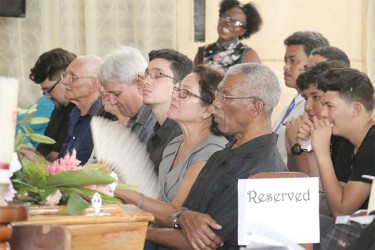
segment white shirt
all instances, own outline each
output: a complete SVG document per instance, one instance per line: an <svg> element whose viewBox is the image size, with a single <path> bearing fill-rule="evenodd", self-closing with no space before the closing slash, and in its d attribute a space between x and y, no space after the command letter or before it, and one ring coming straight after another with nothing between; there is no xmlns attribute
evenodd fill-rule
<svg viewBox="0 0 375 250"><path fill-rule="evenodd" d="M281 121L283 123L284 123L292 118L297 117L303 114L304 110L305 99L299 94L294 98L295 102L295 106L294 107L290 113L285 119L283 122L282 121L283 118L288 109L289 105L283 110L279 116L275 121L273 124L273 131L279 135L278 139L277 144L278 149L282 157L283 161L287 164L287 153L285 145L285 134L286 126L282 124L280 126L279 125ZM279 128L278 128L276 132L275 129L279 126Z"/></svg>

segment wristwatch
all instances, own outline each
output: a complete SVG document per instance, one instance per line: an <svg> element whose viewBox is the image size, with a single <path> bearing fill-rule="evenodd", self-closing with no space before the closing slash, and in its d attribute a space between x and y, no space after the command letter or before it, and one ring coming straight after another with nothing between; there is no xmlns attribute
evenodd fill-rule
<svg viewBox="0 0 375 250"><path fill-rule="evenodd" d="M295 144L291 147L291 151L293 155L299 155L306 150L302 149L300 144L297 143Z"/></svg>
<svg viewBox="0 0 375 250"><path fill-rule="evenodd" d="M172 227L176 229L180 228L180 226L178 222L178 220L182 213L186 211L184 210L182 211L177 211L173 213L170 215L172 224Z"/></svg>

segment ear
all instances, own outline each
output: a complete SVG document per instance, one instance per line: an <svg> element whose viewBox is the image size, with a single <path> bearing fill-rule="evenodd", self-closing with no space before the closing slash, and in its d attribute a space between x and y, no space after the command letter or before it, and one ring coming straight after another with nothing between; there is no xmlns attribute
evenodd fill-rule
<svg viewBox="0 0 375 250"><path fill-rule="evenodd" d="M362 104L358 102L353 102L352 105L352 115L353 119L355 117L357 117L363 112L364 108L363 104Z"/></svg>
<svg viewBox="0 0 375 250"><path fill-rule="evenodd" d="M258 116L260 113L264 111L264 106L263 102L259 100L253 99L252 101L251 99L251 104L252 104L250 112L251 116L254 117Z"/></svg>
<svg viewBox="0 0 375 250"><path fill-rule="evenodd" d="M138 94L142 95L143 89L143 84L144 86L143 80L138 77L135 79L135 86L138 91Z"/></svg>
<svg viewBox="0 0 375 250"><path fill-rule="evenodd" d="M210 105L209 105L202 107L202 111L200 115L201 117L201 119L206 119L210 117L213 113L214 108L212 104Z"/></svg>

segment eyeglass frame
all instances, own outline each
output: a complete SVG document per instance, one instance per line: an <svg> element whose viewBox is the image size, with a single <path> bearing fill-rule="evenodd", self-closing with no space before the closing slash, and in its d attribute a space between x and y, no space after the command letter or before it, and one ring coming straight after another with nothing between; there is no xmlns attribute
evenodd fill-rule
<svg viewBox="0 0 375 250"><path fill-rule="evenodd" d="M61 79L59 80L64 80L64 79L68 81L68 82L72 82L78 79L83 78L95 78L95 76L77 76L69 73L63 72L65 73L61 73ZM67 76L70 76L68 80Z"/></svg>
<svg viewBox="0 0 375 250"><path fill-rule="evenodd" d="M51 93L53 90L57 85L58 84L61 82L61 79L59 80L55 83L54 84L50 89L43 89L42 91L43 95L51 94Z"/></svg>
<svg viewBox="0 0 375 250"><path fill-rule="evenodd" d="M259 97L255 96L248 96L244 97L232 96L226 95L220 91L218 90L216 90L215 93L215 101L216 99L222 102L225 102L226 99L252 99L260 101L263 105L265 105L263 101Z"/></svg>
<svg viewBox="0 0 375 250"><path fill-rule="evenodd" d="M174 88L173 86L173 91L174 91L178 92L178 96L183 99L185 99L188 95L191 96L192 96L201 100L204 102L205 102L201 96L197 96L199 95L193 93L188 90L180 88L176 86ZM181 95L182 93L182 97Z"/></svg>
<svg viewBox="0 0 375 250"><path fill-rule="evenodd" d="M240 27L246 29L245 25L243 24L238 20L232 18L228 15L224 14L222 14L219 19L223 20L226 23L231 25L229 26L236 27Z"/></svg>
<svg viewBox="0 0 375 250"><path fill-rule="evenodd" d="M178 82L178 80L173 77L170 76L160 71L155 71L149 72L151 71L147 71L143 72L140 72L136 75L139 75L137 76L143 79L147 78L147 76L150 76L151 79L157 79L162 78L164 77L169 78L175 81L176 82ZM153 74L156 73L160 75L157 77L152 76L151 74Z"/></svg>

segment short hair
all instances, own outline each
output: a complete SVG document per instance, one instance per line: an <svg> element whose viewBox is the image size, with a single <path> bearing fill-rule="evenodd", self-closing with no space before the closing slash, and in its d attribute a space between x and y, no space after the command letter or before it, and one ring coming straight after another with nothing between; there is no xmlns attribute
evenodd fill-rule
<svg viewBox="0 0 375 250"><path fill-rule="evenodd" d="M324 92L331 91L338 92L339 96L346 100L350 102L359 102L363 104L365 108L368 112L373 112L374 106L374 101L373 97L374 91L374 87L371 82L367 75L357 70L349 68L338 68L336 69L330 69L321 74L318 80L318 88Z"/></svg>
<svg viewBox="0 0 375 250"><path fill-rule="evenodd" d="M228 70L226 74L242 74L245 78L245 83L244 88L246 92L259 98L263 101L266 112L269 117L272 115L272 111L276 106L279 100L281 92L281 88L278 79L273 71L268 67L262 64L254 63L241 63L243 64L232 65Z"/></svg>
<svg viewBox="0 0 375 250"><path fill-rule="evenodd" d="M317 80L320 75L321 74L327 70L333 68L346 68L346 65L344 64L340 61L325 61L327 62L322 62L315 65L309 69L299 75L296 81L298 88L302 91L310 87L311 85L317 87Z"/></svg>
<svg viewBox="0 0 375 250"><path fill-rule="evenodd" d="M170 68L174 75L175 82L180 82L187 75L191 73L192 72L193 64L192 60L190 59L185 55L175 50L171 49L162 49L158 50L152 50L149 54L149 61L151 61L155 59L163 59L168 61L171 63Z"/></svg>
<svg viewBox="0 0 375 250"><path fill-rule="evenodd" d="M60 73L65 70L68 66L76 57L76 55L68 51L61 48L56 48L51 50L40 55L35 64L33 68L31 68L31 72L29 75L29 79L33 81L34 83L39 84L47 79L52 80L56 77L60 77Z"/></svg>
<svg viewBox="0 0 375 250"><path fill-rule="evenodd" d="M239 37L240 39L247 38L248 38L253 34L259 31L262 25L262 19L258 11L252 3L242 4L237 0L223 0L220 4L219 15L221 16L227 11L231 9L236 7L241 9L244 13L246 15L247 23L246 28L245 26L246 31L243 35Z"/></svg>
<svg viewBox="0 0 375 250"><path fill-rule="evenodd" d="M338 61L342 62L345 66L349 68L350 66L350 61L348 57L345 52L340 49L336 47L329 46L326 46L322 47L316 48L311 51L310 55L319 55L327 59L327 61Z"/></svg>
<svg viewBox="0 0 375 250"><path fill-rule="evenodd" d="M197 75L199 79L200 95L204 104L207 105L212 104L215 99L215 92L219 83L223 80L223 75L221 74L217 71L207 66L203 65L198 65L193 68L192 73L193 73ZM222 135L222 134L218 128L218 124L214 121L214 117L212 115L212 121L210 129L213 134L218 135Z"/></svg>
<svg viewBox="0 0 375 250"><path fill-rule="evenodd" d="M98 73L98 79L101 84L104 85L112 79L117 79L121 83L132 85L134 81L140 72L144 72L147 66L147 61L138 49L128 46L124 46L120 48L111 52L107 55L99 68Z"/></svg>
<svg viewBox="0 0 375 250"><path fill-rule="evenodd" d="M306 55L310 55L311 51L316 48L330 45L329 42L321 33L312 31L297 31L288 37L284 40L284 44L287 46L296 45L303 45L304 47L304 51Z"/></svg>

